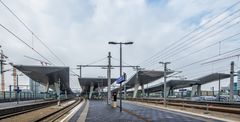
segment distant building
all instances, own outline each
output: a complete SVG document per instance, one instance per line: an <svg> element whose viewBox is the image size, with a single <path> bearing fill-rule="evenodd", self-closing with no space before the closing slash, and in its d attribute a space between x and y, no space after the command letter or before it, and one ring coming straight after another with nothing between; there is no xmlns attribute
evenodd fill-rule
<svg viewBox="0 0 240 122"><path fill-rule="evenodd" d="M35 92L35 90L37 94L38 93L44 92L45 87L39 83L34 81L31 79L29 79L29 84L30 90L31 92Z"/></svg>
<svg viewBox="0 0 240 122"><path fill-rule="evenodd" d="M235 82L234 85L234 91L237 91L238 89L238 85L236 84L239 84Z"/></svg>
<svg viewBox="0 0 240 122"><path fill-rule="evenodd" d="M240 69L237 73L238 78L237 81L237 90L240 90Z"/></svg>

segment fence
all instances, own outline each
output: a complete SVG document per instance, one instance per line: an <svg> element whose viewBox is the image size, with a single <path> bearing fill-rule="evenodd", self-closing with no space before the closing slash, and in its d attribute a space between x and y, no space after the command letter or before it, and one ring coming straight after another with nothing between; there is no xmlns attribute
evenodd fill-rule
<svg viewBox="0 0 240 122"><path fill-rule="evenodd" d="M37 93L35 94L31 92L19 92L19 100L21 101L32 100L39 99L43 99L45 95L46 94ZM17 93L15 92L4 91L0 91L1 92L0 95L0 102L6 102L17 101ZM49 95L48 93L47 98L52 97L54 96L50 94Z"/></svg>

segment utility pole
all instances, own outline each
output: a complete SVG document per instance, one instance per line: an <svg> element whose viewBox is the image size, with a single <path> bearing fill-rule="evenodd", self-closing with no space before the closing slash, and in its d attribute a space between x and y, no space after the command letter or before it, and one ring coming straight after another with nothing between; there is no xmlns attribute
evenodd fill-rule
<svg viewBox="0 0 240 122"><path fill-rule="evenodd" d="M18 81L19 83L18 78L18 73L16 77L17 81L17 104L19 104L19 84Z"/></svg>
<svg viewBox="0 0 240 122"><path fill-rule="evenodd" d="M234 85L233 87L234 83L234 63L232 60L231 64L230 77L230 102L233 102L233 98L234 92L233 94L233 89Z"/></svg>
<svg viewBox="0 0 240 122"><path fill-rule="evenodd" d="M16 72L17 74L16 69L17 68L13 67L13 81L14 89L16 89L17 80L16 79Z"/></svg>
<svg viewBox="0 0 240 122"><path fill-rule="evenodd" d="M4 65L6 65L5 63L5 61L6 63L5 58L9 58L8 57L4 55L3 50L1 50L0 54L1 52L0 57L0 63L1 67L0 65L1 69L1 87L2 95L4 93L5 89L5 84L4 71L5 73L4 69ZM1 44L0 47L1 49Z"/></svg>
<svg viewBox="0 0 240 122"><path fill-rule="evenodd" d="M220 78L220 74L218 73L219 82L218 85L219 89L218 90L218 99L220 102L221 99L220 97L221 93L221 87L220 80L221 82Z"/></svg>
<svg viewBox="0 0 240 122"><path fill-rule="evenodd" d="M167 95L166 92L167 94L166 87L167 73L168 68L167 70L167 64L170 64L170 62L159 62L159 63L164 65L164 107L166 107L166 99Z"/></svg>
<svg viewBox="0 0 240 122"><path fill-rule="evenodd" d="M82 76L82 67L83 66L79 65L79 78L83 77Z"/></svg>
<svg viewBox="0 0 240 122"><path fill-rule="evenodd" d="M107 104L110 104L111 100L111 52L109 52L108 55L108 69L107 73L108 81L108 89L107 87L108 93L108 97Z"/></svg>

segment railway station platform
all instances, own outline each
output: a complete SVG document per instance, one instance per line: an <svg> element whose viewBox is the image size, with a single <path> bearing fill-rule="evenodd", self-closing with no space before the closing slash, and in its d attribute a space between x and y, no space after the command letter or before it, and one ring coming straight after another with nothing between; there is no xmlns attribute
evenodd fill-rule
<svg viewBox="0 0 240 122"><path fill-rule="evenodd" d="M197 122L203 122L207 121L216 122L222 122L222 121L209 118L206 117L193 115L179 112L162 109L153 108L136 104L132 102L123 101L123 110L121 113L118 107L116 108L112 108L112 106L107 104L105 100L89 100L89 103L85 105L82 109L82 111L81 115L78 111L74 116L76 117L78 113L78 117L78 121L82 122L86 121L87 122L157 122L161 121L166 122L188 122L192 121ZM74 119L70 119L71 121L69 122L73 122L77 121L75 117L75 121ZM85 114L85 117L81 116Z"/></svg>

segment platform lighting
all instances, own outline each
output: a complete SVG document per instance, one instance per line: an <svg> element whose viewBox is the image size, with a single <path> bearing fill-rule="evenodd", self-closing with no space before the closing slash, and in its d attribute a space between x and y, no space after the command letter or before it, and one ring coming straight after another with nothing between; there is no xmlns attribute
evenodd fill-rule
<svg viewBox="0 0 240 122"><path fill-rule="evenodd" d="M122 44L127 45L133 44L134 43L130 41L128 42L114 42L111 41L107 43L110 44L115 44L113 45L119 44L120 46L120 78L122 75ZM121 91L122 87L122 83L120 83L120 112L122 112L122 92ZM125 87L127 86L125 86L124 89L127 89Z"/></svg>

